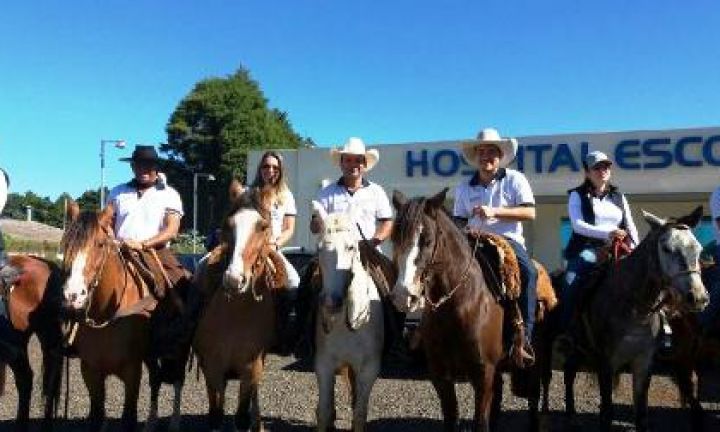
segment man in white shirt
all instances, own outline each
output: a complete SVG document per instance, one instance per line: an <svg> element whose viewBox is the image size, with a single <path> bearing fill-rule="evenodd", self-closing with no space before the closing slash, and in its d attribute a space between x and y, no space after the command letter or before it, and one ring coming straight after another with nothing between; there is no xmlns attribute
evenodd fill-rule
<svg viewBox="0 0 720 432"><path fill-rule="evenodd" d="M518 302L523 317L526 342L519 356L529 363L535 361L530 342L535 320L537 271L525 247L522 222L535 220L535 202L533 193L526 178L521 172L507 168L516 156L518 145L516 140L511 138L501 138L497 130L489 128L481 131L475 140L463 142L461 148L466 161L478 170L469 181L461 183L456 189L453 215L458 223L471 233L476 230L489 232L504 236L515 252L520 269L522 290Z"/></svg>
<svg viewBox="0 0 720 432"><path fill-rule="evenodd" d="M4 294L6 289L7 291L20 275L20 270L10 265L5 249L4 240L0 229L0 295ZM0 169L0 215L2 212L7 200L9 182L8 177L4 170Z"/></svg>
<svg viewBox="0 0 720 432"><path fill-rule="evenodd" d="M167 244L177 236L183 214L182 200L176 190L165 183L164 176L158 173L158 165L161 160L153 146L138 145L130 158L125 158L120 160L130 162L134 177L131 181L117 186L110 191L105 211L113 213L113 228L116 238L122 241L125 246L138 252L154 250L158 256L173 286L187 278L187 274ZM160 281L164 277L158 274Z"/></svg>

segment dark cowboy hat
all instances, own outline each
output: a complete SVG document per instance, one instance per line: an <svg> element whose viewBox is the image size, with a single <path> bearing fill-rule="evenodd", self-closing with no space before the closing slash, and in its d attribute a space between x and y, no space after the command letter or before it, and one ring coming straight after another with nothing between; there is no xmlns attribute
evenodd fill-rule
<svg viewBox="0 0 720 432"><path fill-rule="evenodd" d="M125 162L150 162L159 163L164 161L164 159L161 159L153 146L145 145L137 145L130 158L122 158L118 160Z"/></svg>

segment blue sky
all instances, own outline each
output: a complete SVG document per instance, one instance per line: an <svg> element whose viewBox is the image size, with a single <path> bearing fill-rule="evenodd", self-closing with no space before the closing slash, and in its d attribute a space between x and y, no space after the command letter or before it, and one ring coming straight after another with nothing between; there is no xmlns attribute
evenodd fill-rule
<svg viewBox="0 0 720 432"><path fill-rule="evenodd" d="M296 131L324 146L336 145L356 134L372 144L465 138L490 125L509 135L706 126L720 125L720 31L720 3L713 1L686 2L653 0L441 1L400 0L170 1L49 1L15 0L0 4L0 165L11 173L13 191L31 190L54 198L65 190L75 196L99 184L99 139L123 138L130 144L164 142L166 122L177 103L202 78L231 74L242 63L260 83L271 105L288 112ZM107 184L115 184L129 177L129 168L116 160L130 152L108 148Z"/></svg>

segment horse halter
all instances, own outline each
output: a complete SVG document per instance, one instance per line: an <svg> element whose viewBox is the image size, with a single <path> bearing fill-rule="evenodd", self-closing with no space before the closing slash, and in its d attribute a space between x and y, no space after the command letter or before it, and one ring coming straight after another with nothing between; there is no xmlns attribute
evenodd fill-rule
<svg viewBox="0 0 720 432"><path fill-rule="evenodd" d="M432 268L440 265L436 261L442 231L436 221L436 240L431 255L430 260L421 273L420 282L422 286L422 295L425 302L430 306L430 310L435 311L441 307L445 303L453 297L456 292L467 280L469 274L469 270L476 253L479 241L476 240L472 253L458 283L448 292L444 294L436 301L431 300L428 293L428 284L432 276Z"/></svg>

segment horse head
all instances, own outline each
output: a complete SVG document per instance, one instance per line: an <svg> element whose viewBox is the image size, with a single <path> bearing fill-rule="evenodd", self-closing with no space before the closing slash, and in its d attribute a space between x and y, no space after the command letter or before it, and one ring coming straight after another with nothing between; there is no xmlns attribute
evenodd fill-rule
<svg viewBox="0 0 720 432"><path fill-rule="evenodd" d="M369 286L372 282L362 265L360 255L358 227L353 224L352 219L348 213L327 214L322 206L317 202L313 200L313 209L314 215L321 223L318 242L318 259L321 272L322 284L320 298L324 329L329 330L329 325L335 322L346 306L347 310L347 322L352 329L356 329L369 320L370 295Z"/></svg>
<svg viewBox="0 0 720 432"><path fill-rule="evenodd" d="M226 292L241 294L247 291L252 285L257 276L258 262L262 259L264 250L269 247L270 225L266 214L261 204L262 200L261 192L256 189L244 189L239 183L234 181L230 187L230 199L232 208L225 222L222 235L222 241L226 243L230 252L229 263L223 275L223 286Z"/></svg>
<svg viewBox="0 0 720 432"><path fill-rule="evenodd" d="M424 304L425 288L423 276L433 263L439 237L438 233L437 224L432 222L442 210L448 188L446 188L429 199L421 198L408 199L399 191L394 191L392 200L397 214L392 233L392 239L394 247L394 260L398 269L398 276L396 284L392 292L392 301L400 311L413 311Z"/></svg>
<svg viewBox="0 0 720 432"><path fill-rule="evenodd" d="M674 295L680 299L682 304L692 311L702 311L709 302L708 294L701 277L701 271L699 259L702 247L693 234L692 228L696 226L702 215L702 205L690 214L674 220L665 220L643 210L643 216L652 228L648 237L656 236L656 250L658 265L664 287L669 288Z"/></svg>
<svg viewBox="0 0 720 432"><path fill-rule="evenodd" d="M67 217L69 224L65 232L61 243L63 252L63 271L66 277L63 289L63 294L66 308L75 311L86 309L93 291L97 286L103 274L110 250L114 243L114 239L112 235L112 213L109 209L99 212L80 212L77 203L70 201L67 208Z"/></svg>

